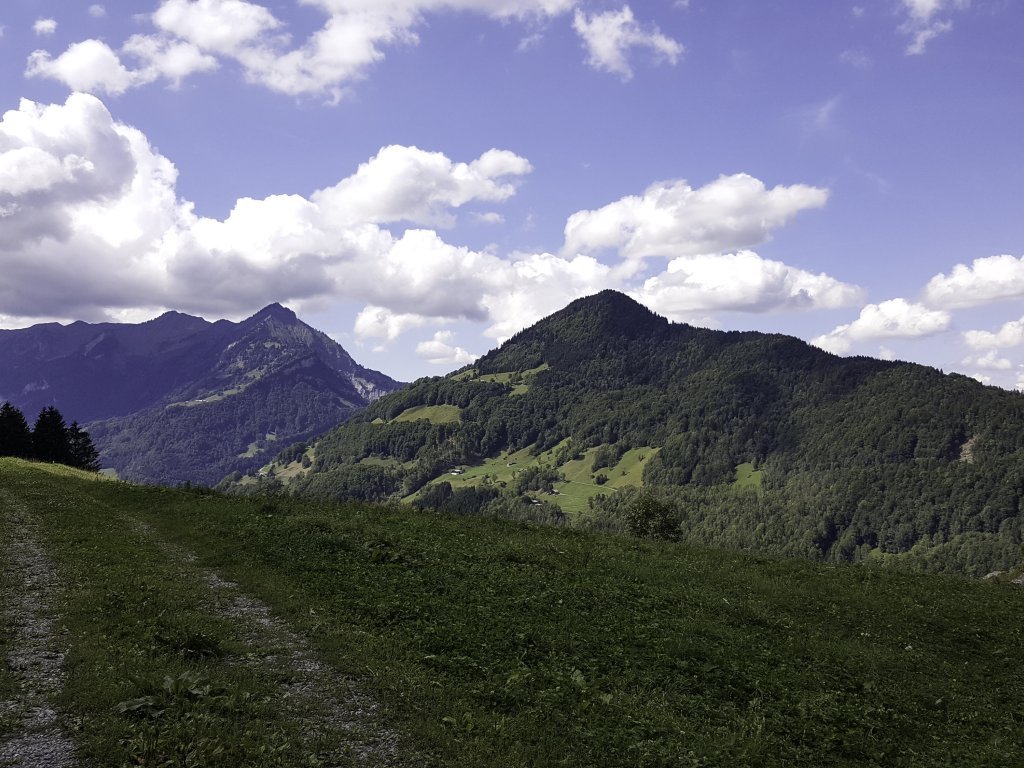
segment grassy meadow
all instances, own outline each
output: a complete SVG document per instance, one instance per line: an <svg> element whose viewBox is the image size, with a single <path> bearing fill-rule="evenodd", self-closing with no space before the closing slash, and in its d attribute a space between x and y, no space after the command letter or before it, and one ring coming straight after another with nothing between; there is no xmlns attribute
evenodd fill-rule
<svg viewBox="0 0 1024 768"><path fill-rule="evenodd" d="M60 615L69 642L68 685L62 700L86 755L98 765L318 765L325 746L307 738L318 712L289 715L278 705L279 683L272 671L239 665L247 650L231 622L210 612L207 586L194 569L209 568L270 605L334 669L361 682L380 704L378 715L404 737L410 761L446 766L991 766L1018 765L1024 750L1024 636L1024 591L1008 586L862 567L831 567L489 519L454 518L397 507L236 498L111 482L0 459L0 484L39 516L49 553L67 590ZM183 563L168 555L168 545L196 552L196 564Z"/></svg>
<svg viewBox="0 0 1024 768"><path fill-rule="evenodd" d="M579 457L558 465L556 455L562 444L534 456L529 448L513 452L504 451L493 457L485 459L479 464L460 467L461 474L445 472L426 485L448 482L455 489L492 484L502 487L502 483L510 485L521 470L536 466L556 466L564 479L553 483L556 494L549 496L538 491L527 495L557 504L571 519L585 516L589 511L589 499L600 493L609 493L628 486L643 487L642 476L645 462L658 453L658 448L642 447L628 450L614 466L592 471L595 454L602 446L591 448L581 452ZM423 489L402 499L403 503L411 503L421 495ZM385 459L364 459L361 463L382 463ZM597 481L597 475L603 475L602 482Z"/></svg>

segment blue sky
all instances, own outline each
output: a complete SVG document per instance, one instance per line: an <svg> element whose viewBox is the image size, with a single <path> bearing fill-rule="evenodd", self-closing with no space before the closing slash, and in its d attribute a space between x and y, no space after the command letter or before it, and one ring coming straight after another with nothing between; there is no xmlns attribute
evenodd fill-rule
<svg viewBox="0 0 1024 768"><path fill-rule="evenodd" d="M912 359L1009 388L1024 386L1024 52L1024 6L1017 0L861 0L849 3L747 0L138 0L128 1L4 0L0 28L0 328L53 320L145 320L170 307L212 318L239 318L278 300L339 340L360 362L402 379L447 372L577 297L608 287L622 290L672 319L711 327L789 332L837 353Z"/></svg>

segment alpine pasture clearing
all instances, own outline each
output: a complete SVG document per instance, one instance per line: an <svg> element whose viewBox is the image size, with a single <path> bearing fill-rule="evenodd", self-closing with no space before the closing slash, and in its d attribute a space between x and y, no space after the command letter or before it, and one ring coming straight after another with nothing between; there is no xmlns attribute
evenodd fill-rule
<svg viewBox="0 0 1024 768"><path fill-rule="evenodd" d="M503 452L478 464L454 468L435 478L428 485L447 482L455 489L479 486L489 483L504 487L513 483L518 473L532 466L555 466L565 479L553 483L556 494L550 495L531 491L530 496L547 500L558 505L570 518L588 514L590 498L600 493L609 493L628 486L643 487L642 475L645 462L657 454L658 448L642 447L626 451L614 466L592 471L595 454L603 445L583 451L578 459L572 459L556 466L556 455L564 442L549 450L533 456L529 448L510 453ZM410 503L420 496L421 490L404 498L403 502ZM601 483L596 481L597 474L603 474L607 482Z"/></svg>
<svg viewBox="0 0 1024 768"><path fill-rule="evenodd" d="M447 405L436 405L434 406L417 406L407 409L394 418L394 422L410 422L423 419L435 424L458 423L460 419L461 409L455 406Z"/></svg>
<svg viewBox="0 0 1024 768"><path fill-rule="evenodd" d="M760 492L763 480L763 471L755 469L753 463L742 463L736 467L736 477L734 485L738 489L751 489L755 491Z"/></svg>

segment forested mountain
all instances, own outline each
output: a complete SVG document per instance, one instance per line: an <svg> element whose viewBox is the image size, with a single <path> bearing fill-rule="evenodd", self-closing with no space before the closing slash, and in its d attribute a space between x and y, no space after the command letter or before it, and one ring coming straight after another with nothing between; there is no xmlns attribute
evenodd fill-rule
<svg viewBox="0 0 1024 768"><path fill-rule="evenodd" d="M1020 562L1022 534L1020 507L1024 486L1024 396L920 365L832 355L792 337L751 332L721 332L667 322L620 293L608 291L579 301L520 333L470 367L444 378L424 379L377 402L321 439L304 458L313 465L289 484L290 492L320 496L398 499L469 514L490 513L674 538L830 561L881 560L941 571L981 574ZM293 451L282 456L276 474L290 461L301 457ZM280 481L271 479L258 487L272 491Z"/></svg>
<svg viewBox="0 0 1024 768"><path fill-rule="evenodd" d="M242 322L207 321L172 311L144 324L47 324L0 333L0 397L30 414L55 404L69 418L85 423L99 450L103 466L115 468L123 478L163 483L213 483L233 471L261 465L283 445L322 433L362 406L401 385L384 375L360 366L333 340L300 321L292 311L274 303Z"/></svg>

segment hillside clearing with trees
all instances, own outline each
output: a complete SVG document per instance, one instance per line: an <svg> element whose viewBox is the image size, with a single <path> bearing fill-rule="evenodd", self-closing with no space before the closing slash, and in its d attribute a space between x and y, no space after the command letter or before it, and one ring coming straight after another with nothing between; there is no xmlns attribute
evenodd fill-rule
<svg viewBox="0 0 1024 768"><path fill-rule="evenodd" d="M923 570L980 576L1021 564L1024 526L1024 394L988 387L968 378L905 362L838 357L788 336L748 332L723 332L670 323L621 293L606 291L580 300L519 333L460 372L419 381L376 402L316 441L313 465L269 478L221 487L248 493L411 503L467 516L487 515L611 532L628 532L630 510L641 493L656 499L672 517L664 533L693 543L829 562L876 562ZM458 420L434 418L458 412Z"/></svg>

